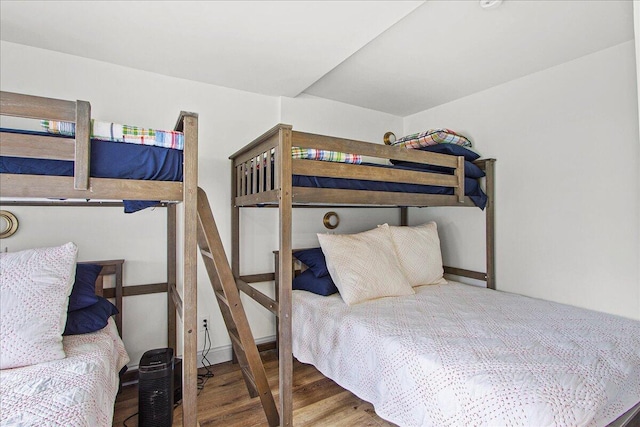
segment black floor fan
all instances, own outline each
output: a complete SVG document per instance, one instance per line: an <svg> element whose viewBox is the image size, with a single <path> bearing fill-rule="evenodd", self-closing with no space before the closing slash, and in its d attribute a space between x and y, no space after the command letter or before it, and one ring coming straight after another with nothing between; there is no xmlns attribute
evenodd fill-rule
<svg viewBox="0 0 640 427"><path fill-rule="evenodd" d="M138 426L143 427L171 427L173 422L173 412L176 390L174 384L174 368L175 362L172 348L161 348L147 351L143 355L139 364L138 407Z"/></svg>

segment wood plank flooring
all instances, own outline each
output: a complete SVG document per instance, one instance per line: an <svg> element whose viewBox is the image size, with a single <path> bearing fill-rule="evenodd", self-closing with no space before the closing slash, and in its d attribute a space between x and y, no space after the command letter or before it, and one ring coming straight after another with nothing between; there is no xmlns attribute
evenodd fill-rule
<svg viewBox="0 0 640 427"><path fill-rule="evenodd" d="M372 405L358 398L318 372L313 366L300 363L294 359L293 394L294 422L295 426L354 426L389 427L396 426L377 416ZM208 379L198 396L198 420L201 427L212 426L238 426L247 427L268 426L259 398L250 399L238 366L228 362L210 367L215 376ZM123 426L124 419L137 412L137 385L123 387L116 401L113 426ZM278 367L277 354L274 349L261 353L267 375L274 397L278 400ZM174 411L174 426L182 426L182 407L180 406ZM137 415L126 421L128 427L137 426Z"/></svg>

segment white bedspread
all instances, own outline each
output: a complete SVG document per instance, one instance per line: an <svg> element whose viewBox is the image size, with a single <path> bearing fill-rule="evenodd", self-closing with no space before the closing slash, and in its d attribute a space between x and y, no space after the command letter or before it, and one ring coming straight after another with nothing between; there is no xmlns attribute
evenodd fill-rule
<svg viewBox="0 0 640 427"><path fill-rule="evenodd" d="M0 371L0 426L84 426L91 427L112 425L114 402L118 390L119 372L129 359L114 322L111 318L107 327L95 333L63 337L66 358L45 363L19 368Z"/></svg>
<svg viewBox="0 0 640 427"><path fill-rule="evenodd" d="M375 300L349 307L336 295L324 297L301 291L293 291L293 353L300 362L313 364L325 375L363 399L372 403L379 416L402 426L603 426L614 420L640 400L640 322L615 316L511 294L451 282L446 285L416 287L416 295Z"/></svg>

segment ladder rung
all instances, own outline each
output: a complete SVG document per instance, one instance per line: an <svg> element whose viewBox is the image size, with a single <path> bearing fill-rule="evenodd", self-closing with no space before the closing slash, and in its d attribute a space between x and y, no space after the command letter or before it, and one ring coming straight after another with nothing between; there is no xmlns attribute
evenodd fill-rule
<svg viewBox="0 0 640 427"><path fill-rule="evenodd" d="M245 351L244 348L244 346L240 338L237 334L237 332L232 330L228 330L229 335L230 337L243 352Z"/></svg>
<svg viewBox="0 0 640 427"><path fill-rule="evenodd" d="M207 257L211 259L213 259L213 256L211 252L205 249L201 249L201 251L200 251L202 255Z"/></svg>
<svg viewBox="0 0 640 427"><path fill-rule="evenodd" d="M258 389L256 384L255 379L252 374L251 370L249 368L241 367L241 369L245 375L245 378L250 382L253 387L253 389L257 391ZM259 392L256 393L259 394Z"/></svg>
<svg viewBox="0 0 640 427"><path fill-rule="evenodd" d="M228 301L227 301L226 297L222 291L216 290L214 292L217 298L228 307L229 305Z"/></svg>

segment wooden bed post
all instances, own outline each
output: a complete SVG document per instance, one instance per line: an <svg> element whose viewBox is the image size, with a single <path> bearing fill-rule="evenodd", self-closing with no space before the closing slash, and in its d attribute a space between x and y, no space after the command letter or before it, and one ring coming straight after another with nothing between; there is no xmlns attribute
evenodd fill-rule
<svg viewBox="0 0 640 427"><path fill-rule="evenodd" d="M115 286L115 297L116 307L122 307L123 303L123 290L122 286ZM123 263L115 264L115 269L116 283L123 283ZM122 313L120 310L115 317L117 328L121 337L123 333L122 317Z"/></svg>
<svg viewBox="0 0 640 427"><path fill-rule="evenodd" d="M233 276L237 284L237 280L240 276L240 253L239 245L240 233L240 218L239 220L240 210L236 203L235 196L236 198L236 190L239 184L236 168L234 166L234 161L232 158L231 163L231 213L231 234L232 238L231 245L231 268ZM232 363L236 364L238 362L235 351L232 345Z"/></svg>
<svg viewBox="0 0 640 427"><path fill-rule="evenodd" d="M85 190L89 189L90 176L91 142L90 144L91 130L91 107L89 102L77 100L76 103L76 122L75 141L76 139L74 158L75 156L74 167L74 189Z"/></svg>
<svg viewBox="0 0 640 427"><path fill-rule="evenodd" d="M240 257L239 244L240 234L240 209L236 204L236 191L238 183L236 168L234 166L234 161L232 158L231 163L231 236L231 269L235 280L238 280L240 273L239 269Z"/></svg>
<svg viewBox="0 0 640 427"><path fill-rule="evenodd" d="M184 160L185 167L183 179L184 190L183 197L184 210L183 214L184 228L183 255L183 308L182 312L183 334L183 426L197 426L197 256L198 252L197 237L197 199L198 157L197 147L198 139L198 115L194 113L187 113L183 112L180 117L183 121L185 139Z"/></svg>
<svg viewBox="0 0 640 427"><path fill-rule="evenodd" d="M487 199L486 212L486 277L487 288L496 289L496 279L495 274L496 270L495 259L495 176L494 171L495 159L487 159L485 166L486 181L485 183Z"/></svg>
<svg viewBox="0 0 640 427"><path fill-rule="evenodd" d="M168 335L167 340L168 346L174 350L174 354L177 354L176 329L176 306L171 295L171 289L175 289L177 277L177 225L176 204L169 204L167 207L167 285L168 289L167 296L167 305Z"/></svg>
<svg viewBox="0 0 640 427"><path fill-rule="evenodd" d="M279 398L280 426L284 427L293 425L292 385L293 381L292 328L291 318L292 292L292 161L291 153L292 141L291 127L282 125L279 131L279 141L277 151L277 156L281 166L277 168L279 188L278 194L279 208L279 227L280 231L279 244L279 276L278 299L279 313L278 320L279 324L278 331L279 371Z"/></svg>
<svg viewBox="0 0 640 427"><path fill-rule="evenodd" d="M407 226L408 224L408 207L404 206L402 207L400 207L400 225L403 226Z"/></svg>

